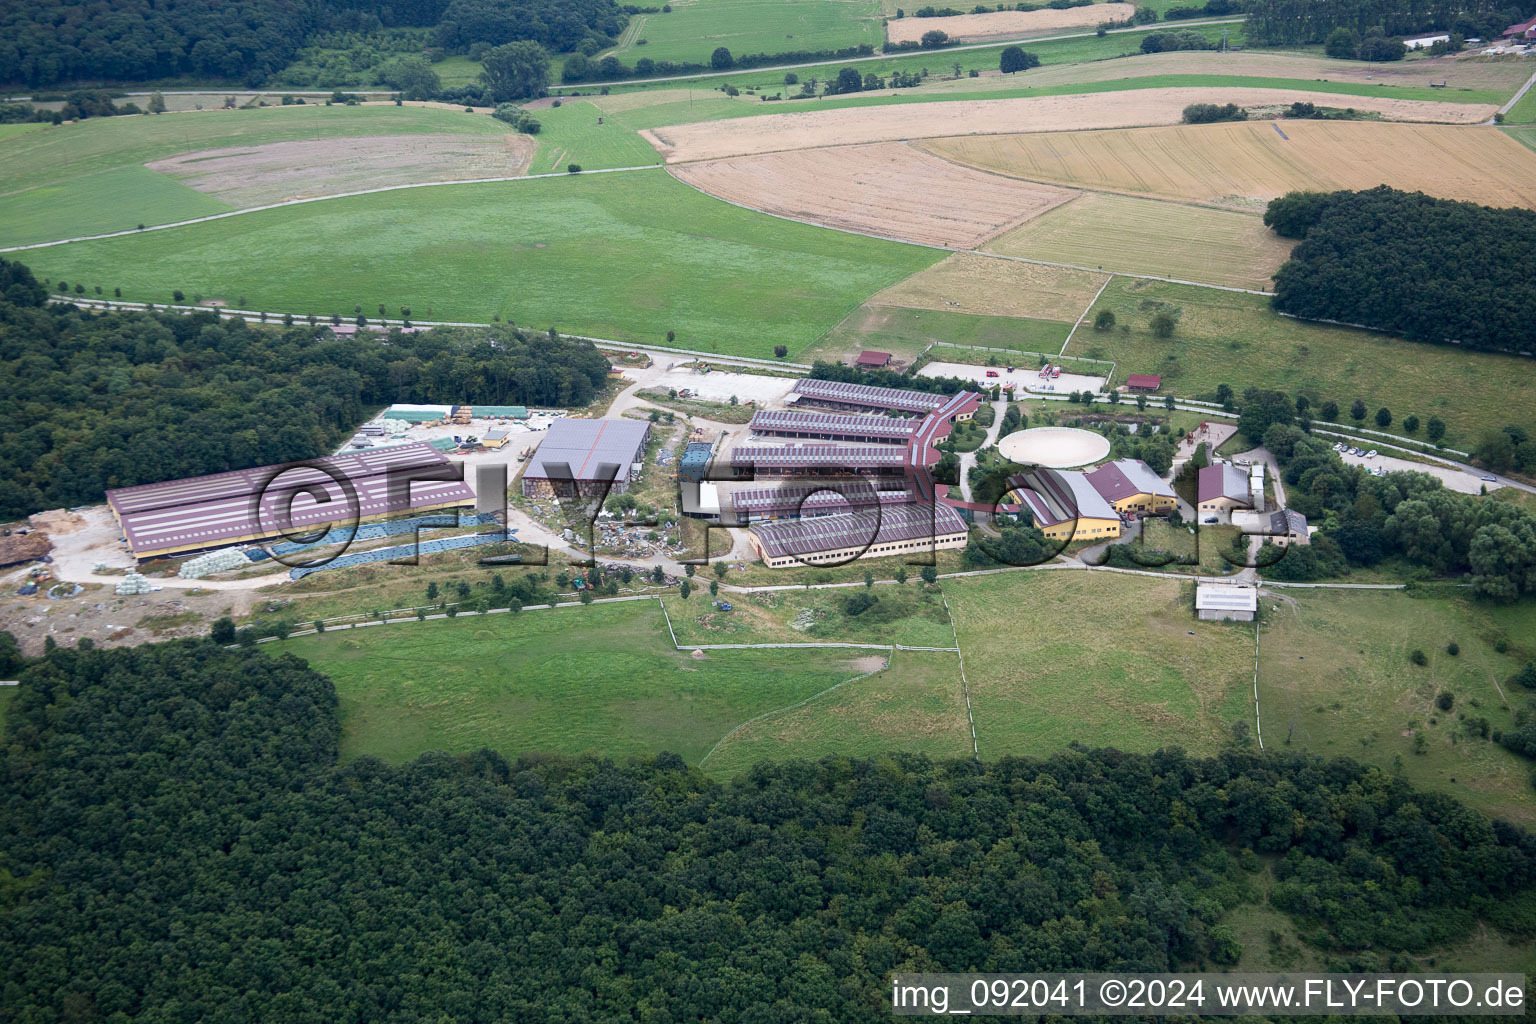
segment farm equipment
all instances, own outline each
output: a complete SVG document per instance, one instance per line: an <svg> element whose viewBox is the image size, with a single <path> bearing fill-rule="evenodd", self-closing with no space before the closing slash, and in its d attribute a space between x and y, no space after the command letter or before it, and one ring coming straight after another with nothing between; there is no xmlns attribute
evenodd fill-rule
<svg viewBox="0 0 1536 1024"><path fill-rule="evenodd" d="M721 611L728 612L732 611L732 605L728 602L718 600L713 602L714 607L715 607Z"/></svg>

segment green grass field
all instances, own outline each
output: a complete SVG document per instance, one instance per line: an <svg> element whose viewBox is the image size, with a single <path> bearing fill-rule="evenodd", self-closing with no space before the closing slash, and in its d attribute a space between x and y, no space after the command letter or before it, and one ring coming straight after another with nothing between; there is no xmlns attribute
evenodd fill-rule
<svg viewBox="0 0 1536 1024"><path fill-rule="evenodd" d="M0 142L12 139L31 131L40 130L48 126L41 122L28 122L26 123L10 123L0 124Z"/></svg>
<svg viewBox="0 0 1536 1024"><path fill-rule="evenodd" d="M233 209L228 204L137 164L106 171L54 185L36 187L12 196L0 197L0 239L6 244L20 244L134 229L138 224L154 225L219 213Z"/></svg>
<svg viewBox="0 0 1536 1024"><path fill-rule="evenodd" d="M463 752L489 746L511 757L525 751L594 752L617 758L672 750L695 764L731 729L755 716L802 700L866 670L853 664L865 651L715 651L700 660L672 649L659 608L648 601L382 627L364 636L341 631L287 641L281 646L334 679L341 705L344 757L374 755L399 763L430 749Z"/></svg>
<svg viewBox="0 0 1536 1024"><path fill-rule="evenodd" d="M863 304L801 355L801 361L844 360L864 349L886 350L902 360L911 360L934 342L1034 352L1058 352L1071 328L1071 323L1018 317L981 316L932 310ZM936 350L935 358L954 358L955 354Z"/></svg>
<svg viewBox="0 0 1536 1024"><path fill-rule="evenodd" d="M886 668L871 677L852 681L799 707L769 715L732 733L702 764L707 771L726 778L737 775L759 761L801 757L806 758L871 756L894 750L922 753L937 758L961 758L971 756L969 727L954 653L897 651Z"/></svg>
<svg viewBox="0 0 1536 1024"><path fill-rule="evenodd" d="M1536 122L1536 87L1529 91L1505 114L1505 123L1519 125L1527 125Z"/></svg>
<svg viewBox="0 0 1536 1024"><path fill-rule="evenodd" d="M429 108L382 106L333 106L313 105L102 118L31 131L5 140L0 147L0 180L5 183L0 202L0 244L21 244L192 218L224 208L217 201L168 179L153 181L144 163L195 150L320 138L421 133L504 134L508 126L489 117ZM56 225L49 211L58 210Z"/></svg>
<svg viewBox="0 0 1536 1024"><path fill-rule="evenodd" d="M1373 410L1387 406L1399 422L1409 414L1440 417L1448 427L1444 445L1469 451L1484 431L1512 422L1536 431L1536 379L1527 360L1414 342L1379 333L1298 321L1272 312L1267 297L1116 277L1090 311L1090 321L1100 310L1112 310L1120 326L1108 332L1078 331L1067 354L1118 360L1120 373L1161 373L1164 393L1187 397L1212 394L1221 382L1240 390L1252 384L1310 396L1314 408L1330 398L1345 409L1358 396ZM1173 338L1156 339L1147 324L1160 309L1181 310Z"/></svg>
<svg viewBox="0 0 1536 1024"><path fill-rule="evenodd" d="M545 108L535 112L542 129L536 137L537 148L527 173L535 174L563 171L573 162L586 170L661 164L661 158L654 148L625 124L624 115L608 115L585 100L565 101L560 108Z"/></svg>
<svg viewBox="0 0 1536 1024"><path fill-rule="evenodd" d="M1035 40L1028 44L1029 51L1037 53L1043 65L1075 63L1139 55L1142 36L1151 31L1166 31L1166 26L1155 26L1143 31L1111 33L1100 39L1090 30L1062 31L1073 38ZM927 68L933 74L947 74L951 64L958 59L964 68L997 69L1005 44L955 51L921 51L914 53L888 55L879 60L861 61L855 65L862 73L872 72L883 77L896 70L915 72ZM705 89L717 89L724 80L741 89L754 88L772 93L783 91L783 71L743 70L726 78L702 77L657 83L651 87L685 87L692 83ZM1223 28L1227 29L1230 44L1238 45L1244 41L1240 21L1224 25L1182 26L1219 42ZM847 61L830 61L801 68L796 71L802 83L814 75L823 82L836 73ZM623 55L627 64L645 53L634 52ZM647 88L643 81L632 85L621 85L618 89ZM559 88L585 90L590 87L577 83Z"/></svg>
<svg viewBox="0 0 1536 1024"><path fill-rule="evenodd" d="M1446 792L1478 809L1530 825L1536 818L1536 794L1531 785L1532 764L1468 730L1466 719L1486 718L1494 730L1506 728L1530 695L1508 685L1508 676L1536 654L1536 608L1528 603L1505 607L1391 592L1305 591L1264 597L1259 686L1266 748L1302 748L1324 756L1347 756L1390 768L1398 764L1415 786ZM1440 711L1433 702L1440 691L1450 691L1456 699L1451 712ZM1408 658L1413 649L1423 649L1429 665L1417 667ZM1496 653L1492 644L1502 636L1511 646L1507 654ZM1445 646L1455 640L1461 653L1450 657ZM1427 742L1419 753L1416 738L1422 732Z"/></svg>
<svg viewBox="0 0 1536 1024"><path fill-rule="evenodd" d="M848 599L862 593L864 588L848 589L763 592L749 596L727 592L721 595L734 607L730 613L715 610L704 593L686 601L668 600L667 608L680 644L850 642L935 647L953 647L954 638L950 621L939 595L910 580L905 586L877 585L870 593L879 599L879 605L850 617L845 611Z"/></svg>
<svg viewBox="0 0 1536 1024"><path fill-rule="evenodd" d="M864 297L938 260L940 252L803 225L752 212L706 197L658 170L398 191L264 211L188 227L38 250L26 260L43 276L121 288L126 299L169 302L173 288L214 298L245 296L251 308L320 315L409 304L420 318L489 322L493 315L542 330L550 326L590 336L659 343L674 329L677 347L770 357L775 344L787 344L792 358L846 316Z"/></svg>
<svg viewBox="0 0 1536 1024"><path fill-rule="evenodd" d="M630 64L643 56L659 61L708 63L714 48L724 46L735 55L797 51L835 50L865 44L878 47L883 40L879 0L674 0L668 13L633 15L618 47L608 50Z"/></svg>
<svg viewBox="0 0 1536 1024"><path fill-rule="evenodd" d="M956 621L983 760L1010 755L1047 756L1074 742L1141 752L1176 744L1196 754L1211 754L1230 738L1232 722L1252 720L1253 628L1194 620L1190 583L1120 574L1041 570L944 582Z"/></svg>
<svg viewBox="0 0 1536 1024"><path fill-rule="evenodd" d="M1502 129L1508 135L1527 147L1536 150L1536 125Z"/></svg>

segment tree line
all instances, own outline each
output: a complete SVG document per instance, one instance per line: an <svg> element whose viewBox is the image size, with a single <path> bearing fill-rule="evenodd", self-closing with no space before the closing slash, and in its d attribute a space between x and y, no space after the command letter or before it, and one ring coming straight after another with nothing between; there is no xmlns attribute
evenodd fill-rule
<svg viewBox="0 0 1536 1024"><path fill-rule="evenodd" d="M1380 186L1371 190L1288 194L1270 202L1264 222L1282 236L1303 239L1274 277L1273 308L1296 316L1340 321L1387 331L1418 341L1454 343L1470 348L1497 351L1530 351L1536 343L1536 330L1529 312L1536 304L1536 275L1530 274L1530 253L1536 250L1536 211L1516 208L1499 209Z"/></svg>
<svg viewBox="0 0 1536 1024"><path fill-rule="evenodd" d="M1374 476L1361 466L1345 465L1329 442L1312 436L1288 422L1274 422L1262 432L1263 443L1280 464L1289 506L1323 527L1309 545L1293 548L1264 574L1281 579L1307 579L1336 574L1350 566L1372 566L1393 555L1443 576L1465 577L1476 597L1503 602L1536 596L1536 514L1512 503L1450 490L1431 474L1405 470Z"/></svg>
<svg viewBox="0 0 1536 1024"><path fill-rule="evenodd" d="M239 81L250 87L259 86L295 59L301 49L325 34L343 32L376 33L391 26L430 27L437 46L462 54L475 44L491 47L518 41L535 42L551 50L596 52L615 43L629 17L613 0L179 0L175 3L134 0L91 5L74 0L36 0L32 3L7 5L0 12L0 82L36 87L77 80L132 82L191 75Z"/></svg>
<svg viewBox="0 0 1536 1024"><path fill-rule="evenodd" d="M261 327L208 312L97 313L62 304L46 304L46 292L24 265L0 260L0 370L8 384L0 390L0 517L12 518L55 507L99 502L108 488L320 456L333 451L374 408L396 402L577 406L591 401L606 380L610 364L590 343L503 326L489 329L439 328L416 335L397 331L340 340L325 326Z"/></svg>
<svg viewBox="0 0 1536 1024"><path fill-rule="evenodd" d="M1520 20L1521 7L1503 0L1296 0L1248 0L1245 30L1247 38L1258 45L1322 44L1336 28L1345 28L1364 38L1375 28L1388 37L1431 31L1453 31L1464 37L1496 38L1506 26Z"/></svg>
<svg viewBox="0 0 1536 1024"><path fill-rule="evenodd" d="M109 651L55 648L22 669L0 748L3 865L0 1013L17 1020L184 1019L405 1022L423 1019L880 1022L890 1018L884 1000L891 971L1196 970L1233 965L1245 953L1240 920L1262 905L1291 918L1325 970L1414 971L1437 949L1467 940L1483 922L1517 942L1536 936L1536 836L1357 762L1231 748L1205 759L1172 749L1145 756L1072 747L1046 760L940 761L909 754L758 764L731 781L712 780L671 753L621 764L523 751L426 754L396 767L366 756L339 765L337 699L331 683L295 657L182 641Z"/></svg>

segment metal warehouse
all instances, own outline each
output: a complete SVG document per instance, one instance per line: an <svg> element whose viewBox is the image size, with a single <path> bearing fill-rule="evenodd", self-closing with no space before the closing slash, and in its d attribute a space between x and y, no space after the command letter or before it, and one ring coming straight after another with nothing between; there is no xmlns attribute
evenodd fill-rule
<svg viewBox="0 0 1536 1024"><path fill-rule="evenodd" d="M945 395L896 388L874 387L850 383L806 378L798 381L791 390L800 404L821 406L851 411L877 411L896 410L922 415L942 407L948 399Z"/></svg>
<svg viewBox="0 0 1536 1024"><path fill-rule="evenodd" d="M522 491L525 496L546 496L557 493L568 497L572 488L584 496L626 492L642 458L650 426L643 422L620 420L558 419L551 426L522 476Z"/></svg>
<svg viewBox="0 0 1536 1024"><path fill-rule="evenodd" d="M740 490L731 495L731 505L738 521L744 523L757 520L844 513L873 506L877 503L882 506L913 503L917 496L909 489L878 490L866 477L814 485L794 485Z"/></svg>
<svg viewBox="0 0 1536 1024"><path fill-rule="evenodd" d="M447 471L451 463L429 444L414 443L334 456L294 466L268 466L106 491L107 500L134 558L145 559L306 532L324 525L382 517L399 513L473 506L474 492L461 481L421 480ZM347 484L356 493L355 503L348 499ZM306 488L313 488L326 497L322 502ZM403 486L401 479L413 477L420 481Z"/></svg>
<svg viewBox="0 0 1536 1024"><path fill-rule="evenodd" d="M759 524L750 528L749 539L756 553L770 569L800 564L839 563L861 557L883 557L965 547L968 527L954 510L940 503L892 505L873 510Z"/></svg>
<svg viewBox="0 0 1536 1024"><path fill-rule="evenodd" d="M919 425L917 420L865 415L826 415L794 411L764 411L754 414L749 427L754 433L778 436L877 443L886 442L905 443Z"/></svg>
<svg viewBox="0 0 1536 1024"><path fill-rule="evenodd" d="M742 446L731 450L731 464L734 475L744 478L792 475L842 475L851 472L868 474L901 473L906 457L906 447L887 446L862 448L840 445L792 445L788 446Z"/></svg>

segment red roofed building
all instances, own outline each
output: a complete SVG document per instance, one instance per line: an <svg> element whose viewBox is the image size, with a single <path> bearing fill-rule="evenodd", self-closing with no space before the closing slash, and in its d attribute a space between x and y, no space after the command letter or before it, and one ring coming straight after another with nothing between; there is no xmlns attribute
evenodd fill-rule
<svg viewBox="0 0 1536 1024"><path fill-rule="evenodd" d="M855 361L855 366L862 369L877 369L887 367L893 356L887 352L871 350L863 350Z"/></svg>
<svg viewBox="0 0 1536 1024"><path fill-rule="evenodd" d="M1137 374L1130 374L1127 379L1127 386L1131 391L1156 392L1161 386L1161 375Z"/></svg>
<svg viewBox="0 0 1536 1024"><path fill-rule="evenodd" d="M1525 40L1536 39L1536 16L1528 20L1508 27L1503 34L1503 38Z"/></svg>

